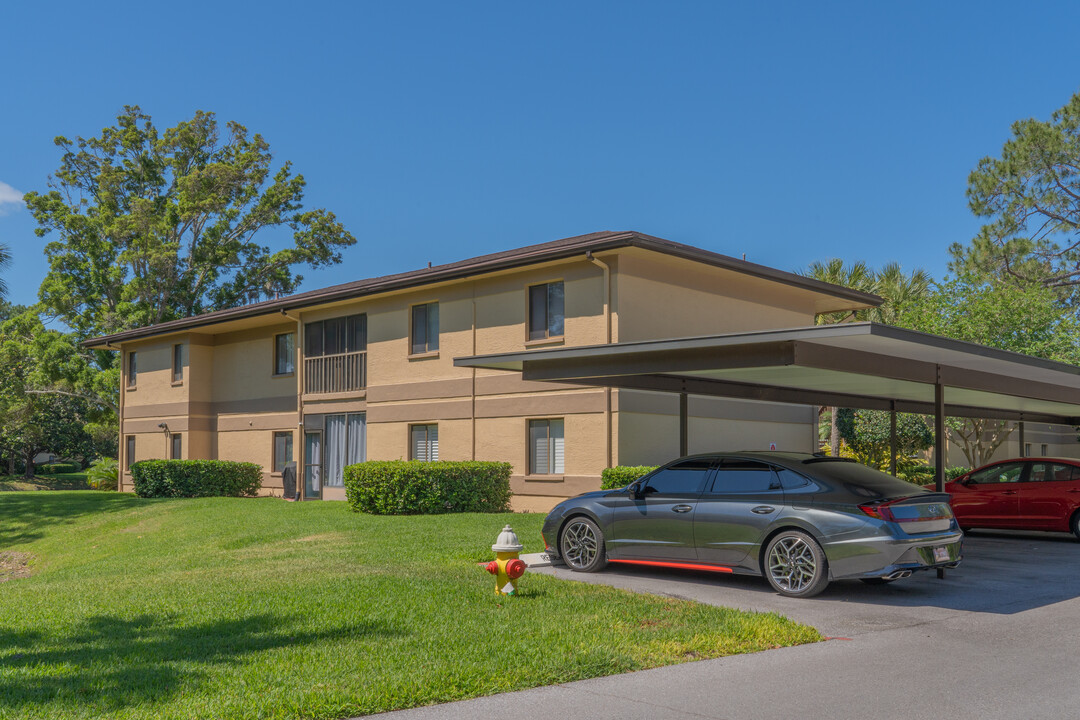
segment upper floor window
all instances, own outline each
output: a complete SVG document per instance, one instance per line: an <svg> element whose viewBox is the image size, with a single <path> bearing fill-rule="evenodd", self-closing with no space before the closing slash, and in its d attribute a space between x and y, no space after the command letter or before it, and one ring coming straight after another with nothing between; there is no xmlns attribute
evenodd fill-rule
<svg viewBox="0 0 1080 720"><path fill-rule="evenodd" d="M530 340L543 339L564 336L564 285L563 281L559 281L529 287L529 331L528 336Z"/></svg>
<svg viewBox="0 0 1080 720"><path fill-rule="evenodd" d="M295 336L293 333L277 334L274 343L275 347L274 374L279 375L292 374L295 370Z"/></svg>
<svg viewBox="0 0 1080 720"><path fill-rule="evenodd" d="M428 424L426 425L410 425L410 459L420 461L435 461L439 459L438 424Z"/></svg>
<svg viewBox="0 0 1080 720"><path fill-rule="evenodd" d="M173 347L173 355L172 380L175 384L183 381L183 344L175 344Z"/></svg>
<svg viewBox="0 0 1080 720"><path fill-rule="evenodd" d="M439 347L439 305L436 301L435 302L412 306L411 325L411 333L410 354L419 354L437 351Z"/></svg>
<svg viewBox="0 0 1080 720"><path fill-rule="evenodd" d="M137 373L137 353L133 351L128 353L127 374L127 387L132 388L136 387Z"/></svg>
<svg viewBox="0 0 1080 720"><path fill-rule="evenodd" d="M352 316L334 318L305 324L305 357L316 357L365 351L367 342L367 331L366 314L357 314Z"/></svg>

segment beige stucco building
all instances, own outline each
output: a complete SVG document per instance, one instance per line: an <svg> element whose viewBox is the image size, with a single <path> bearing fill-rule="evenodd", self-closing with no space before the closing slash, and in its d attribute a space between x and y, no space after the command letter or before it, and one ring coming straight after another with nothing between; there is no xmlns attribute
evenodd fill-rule
<svg viewBox="0 0 1080 720"><path fill-rule="evenodd" d="M868 307L876 297L696 248L632 232L599 232L406 273L364 280L98 338L87 344L123 353L120 460L122 490L131 489L128 467L136 460L173 457L251 461L264 467L264 492L280 494L282 465L295 460L306 498L344 499L340 468L363 459L498 460L512 462L515 508L542 510L564 497L598 487L601 469L614 464L657 464L679 455L679 397L660 393L527 382L511 372L455 367L456 357L556 346L577 346L813 325L815 313ZM817 417L812 407L725 399L689 397L690 452L723 449L815 450Z"/></svg>

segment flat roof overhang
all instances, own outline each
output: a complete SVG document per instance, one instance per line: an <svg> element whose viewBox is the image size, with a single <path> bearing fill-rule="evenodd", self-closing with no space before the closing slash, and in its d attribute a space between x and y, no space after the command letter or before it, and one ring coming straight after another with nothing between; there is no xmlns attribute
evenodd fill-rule
<svg viewBox="0 0 1080 720"><path fill-rule="evenodd" d="M560 348L455 358L455 366L519 371L524 379L791 403L935 414L935 392L939 385L943 388L946 416L1015 420L1080 425L1080 367L896 327L872 323L853 323L709 336Z"/></svg>

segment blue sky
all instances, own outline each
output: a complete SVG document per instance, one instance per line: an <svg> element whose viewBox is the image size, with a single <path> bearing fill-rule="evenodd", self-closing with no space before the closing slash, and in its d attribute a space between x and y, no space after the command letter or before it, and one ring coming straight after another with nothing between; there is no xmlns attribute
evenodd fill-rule
<svg viewBox="0 0 1080 720"><path fill-rule="evenodd" d="M60 161L52 137L97 134L125 104L140 104L163 129L203 108L266 136L278 160L291 160L308 181L307 204L333 210L359 240L339 267L306 274L304 290L598 230L634 229L792 271L834 256L880 264L892 260L944 275L949 243L969 241L980 225L966 207L966 177L982 156L998 154L1014 119L1047 116L1080 88L1075 42L1080 6L1074 3L829 3L623 2L608 3L482 3L358 2L10 3L0 10L0 182L23 192L42 188ZM31 217L5 198L0 184L0 239L14 250L15 268L6 274L14 302L32 302L47 268Z"/></svg>

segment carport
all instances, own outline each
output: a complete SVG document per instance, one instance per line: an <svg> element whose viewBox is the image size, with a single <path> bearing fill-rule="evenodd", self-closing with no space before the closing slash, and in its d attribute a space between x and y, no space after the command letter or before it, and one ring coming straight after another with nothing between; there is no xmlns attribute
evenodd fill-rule
<svg viewBox="0 0 1080 720"><path fill-rule="evenodd" d="M786 329L526 351L455 358L455 366L516 371L526 380L678 393L680 400L680 452L687 455L688 395L701 395L797 404L893 411L893 461L895 465L895 412L908 412L935 417L936 486L942 490L945 467L945 418L949 416L1019 421L1020 446L1023 450L1024 422L1080 425L1080 367L873 322Z"/></svg>

